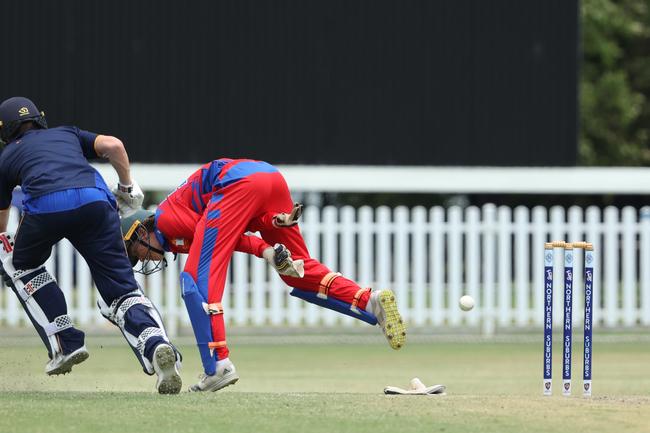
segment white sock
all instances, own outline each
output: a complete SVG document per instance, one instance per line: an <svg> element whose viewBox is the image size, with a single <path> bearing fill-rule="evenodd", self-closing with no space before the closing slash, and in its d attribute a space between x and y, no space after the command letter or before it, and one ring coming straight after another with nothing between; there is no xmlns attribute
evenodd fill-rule
<svg viewBox="0 0 650 433"><path fill-rule="evenodd" d="M374 315L375 314L375 307L377 302L377 296L378 290L372 290L368 299L368 301L366 305L366 311Z"/></svg>

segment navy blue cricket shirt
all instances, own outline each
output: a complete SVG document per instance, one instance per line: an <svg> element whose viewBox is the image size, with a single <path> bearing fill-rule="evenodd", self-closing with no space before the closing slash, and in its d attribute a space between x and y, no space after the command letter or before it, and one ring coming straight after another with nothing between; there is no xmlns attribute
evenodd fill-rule
<svg viewBox="0 0 650 433"><path fill-rule="evenodd" d="M94 144L97 134L79 129L73 126L63 126L54 128L29 130L7 145L0 155L0 210L10 207L13 188L20 184L24 194L23 205L26 212L36 214L69 210L93 201L104 200L114 203L114 198L99 173L88 163L88 159L99 158L94 149Z"/></svg>

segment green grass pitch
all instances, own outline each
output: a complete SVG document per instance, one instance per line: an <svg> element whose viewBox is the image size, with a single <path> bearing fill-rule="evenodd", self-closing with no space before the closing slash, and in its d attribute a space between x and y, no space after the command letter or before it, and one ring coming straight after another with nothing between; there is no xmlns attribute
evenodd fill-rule
<svg viewBox="0 0 650 433"><path fill-rule="evenodd" d="M295 343L277 344L238 343L235 335L231 338L232 358L242 378L237 384L215 393L162 396L153 393L154 379L143 374L130 350L117 339L89 337L90 359L63 377L48 377L44 374L45 352L37 340L7 340L0 345L0 433L149 432L443 432L650 432L650 348L647 343L594 343L594 396L588 400L581 396L581 347L574 348L574 397L561 397L561 361L558 349L554 354L554 397L541 396L542 343L536 343L429 343L409 344L397 352L378 344L299 344ZM381 393L385 385L406 386L412 377L419 377L426 384L442 383L448 386L446 396L386 396ZM185 358L183 371L184 389L193 382L200 371L198 356L192 345L182 345Z"/></svg>

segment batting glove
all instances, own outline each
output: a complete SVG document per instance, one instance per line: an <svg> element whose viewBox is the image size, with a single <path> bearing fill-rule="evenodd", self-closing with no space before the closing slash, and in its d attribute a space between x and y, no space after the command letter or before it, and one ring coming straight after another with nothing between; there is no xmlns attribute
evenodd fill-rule
<svg viewBox="0 0 650 433"><path fill-rule="evenodd" d="M141 207L144 199L144 195L141 189L135 180L132 180L132 184L128 185L123 184L118 182L117 186L113 188L112 191L118 201L118 203L123 204L133 209L137 209Z"/></svg>
<svg viewBox="0 0 650 433"><path fill-rule="evenodd" d="M117 206L120 219L121 218L127 218L131 216L136 213L136 211L140 208L133 208L126 203L123 199L118 196L116 196Z"/></svg>

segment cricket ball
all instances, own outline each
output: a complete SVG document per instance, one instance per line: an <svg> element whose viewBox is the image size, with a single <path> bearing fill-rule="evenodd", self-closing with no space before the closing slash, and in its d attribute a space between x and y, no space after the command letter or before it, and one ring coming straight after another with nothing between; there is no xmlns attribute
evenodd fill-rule
<svg viewBox="0 0 650 433"><path fill-rule="evenodd" d="M464 311L468 311L474 308L475 303L474 299L471 296L467 295L463 295L459 300L459 304L460 308Z"/></svg>

